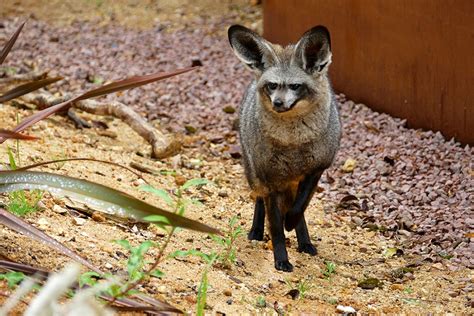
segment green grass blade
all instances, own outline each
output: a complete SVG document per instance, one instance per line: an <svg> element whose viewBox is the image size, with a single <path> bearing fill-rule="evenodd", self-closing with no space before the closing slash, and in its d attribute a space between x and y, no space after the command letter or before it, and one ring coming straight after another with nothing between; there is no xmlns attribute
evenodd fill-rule
<svg viewBox="0 0 474 316"><path fill-rule="evenodd" d="M200 285L199 286L197 298L197 302L196 311L197 316L204 316L205 314L204 309L205 311L207 295L208 287L208 279L207 275L208 271L206 267L203 273Z"/></svg>
<svg viewBox="0 0 474 316"><path fill-rule="evenodd" d="M210 181L206 179L200 178L195 178L197 179L192 179L187 181L182 185L180 189L183 190L185 190L189 188L194 186L198 186L208 184L210 183Z"/></svg>

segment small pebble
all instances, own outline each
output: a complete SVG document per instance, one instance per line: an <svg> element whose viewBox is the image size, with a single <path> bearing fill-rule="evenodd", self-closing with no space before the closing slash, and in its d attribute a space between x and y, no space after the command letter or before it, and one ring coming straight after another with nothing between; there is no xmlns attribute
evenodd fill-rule
<svg viewBox="0 0 474 316"><path fill-rule="evenodd" d="M226 198L224 197L228 197L228 193L224 190L218 192L218 196L222 197Z"/></svg>
<svg viewBox="0 0 474 316"><path fill-rule="evenodd" d="M186 178L181 175L176 175L175 177L175 181L176 185L181 186L186 182Z"/></svg>
<svg viewBox="0 0 474 316"><path fill-rule="evenodd" d="M38 224L40 228L45 228L49 226L49 223L47 219L45 218L40 218L39 220L38 218L37 224Z"/></svg>
<svg viewBox="0 0 474 316"><path fill-rule="evenodd" d="M339 313L348 314L356 314L356 310L353 307L349 306L337 305L336 309Z"/></svg>
<svg viewBox="0 0 474 316"><path fill-rule="evenodd" d="M97 212L93 212L91 217L94 221L99 222L104 222L106 219L101 213L96 211Z"/></svg>
<svg viewBox="0 0 474 316"><path fill-rule="evenodd" d="M73 223L78 226L82 226L86 223L86 219L78 217L73 217Z"/></svg>
<svg viewBox="0 0 474 316"><path fill-rule="evenodd" d="M162 286L158 286L157 291L161 294L166 294L168 292L168 288L164 285L160 285Z"/></svg>
<svg viewBox="0 0 474 316"><path fill-rule="evenodd" d="M404 285L402 284L395 283L391 285L390 284L390 289L394 290L403 291L404 289Z"/></svg>
<svg viewBox="0 0 474 316"><path fill-rule="evenodd" d="M59 214L63 214L67 213L67 209L64 208L58 205L54 205L53 207L53 211Z"/></svg>

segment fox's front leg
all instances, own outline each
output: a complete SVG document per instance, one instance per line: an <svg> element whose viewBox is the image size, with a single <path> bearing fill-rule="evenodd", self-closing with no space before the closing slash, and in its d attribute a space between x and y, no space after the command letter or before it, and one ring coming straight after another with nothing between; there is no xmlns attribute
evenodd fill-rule
<svg viewBox="0 0 474 316"><path fill-rule="evenodd" d="M253 220L252 226L248 234L248 239L251 240L259 240L259 241L263 240L264 231L265 213L265 208L264 201L262 197L257 197L255 205Z"/></svg>
<svg viewBox="0 0 474 316"><path fill-rule="evenodd" d="M283 216L278 206L278 192L271 192L269 196L265 200L265 202L269 220L271 237L273 248L274 260L275 268L282 271L289 272L293 271L293 265L289 262L288 258L288 254L286 248L284 231L283 222Z"/></svg>
<svg viewBox="0 0 474 316"><path fill-rule="evenodd" d="M306 209L313 195L315 189L324 169L319 169L314 172L308 175L299 183L294 203L290 211L286 214L285 219L285 228L288 232L297 227L297 226L303 217L305 209Z"/></svg>

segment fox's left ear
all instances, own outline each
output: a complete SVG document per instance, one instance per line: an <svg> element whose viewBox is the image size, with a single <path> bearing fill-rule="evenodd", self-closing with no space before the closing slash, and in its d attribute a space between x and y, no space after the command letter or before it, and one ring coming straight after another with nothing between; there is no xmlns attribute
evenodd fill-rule
<svg viewBox="0 0 474 316"><path fill-rule="evenodd" d="M302 37L295 46L294 57L296 62L307 72L311 74L327 71L328 67L331 62L332 53L331 52L331 44L329 31L326 27L319 25L305 32Z"/></svg>

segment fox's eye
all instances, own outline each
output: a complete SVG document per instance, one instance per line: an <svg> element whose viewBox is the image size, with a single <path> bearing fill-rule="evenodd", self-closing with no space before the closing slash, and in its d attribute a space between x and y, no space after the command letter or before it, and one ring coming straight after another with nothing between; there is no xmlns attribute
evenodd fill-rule
<svg viewBox="0 0 474 316"><path fill-rule="evenodd" d="M278 84L273 82L269 82L268 84L267 82L267 88L270 90L275 90L278 86Z"/></svg>
<svg viewBox="0 0 474 316"><path fill-rule="evenodd" d="M295 91L299 89L302 85L300 84L290 84L289 87L290 89Z"/></svg>

